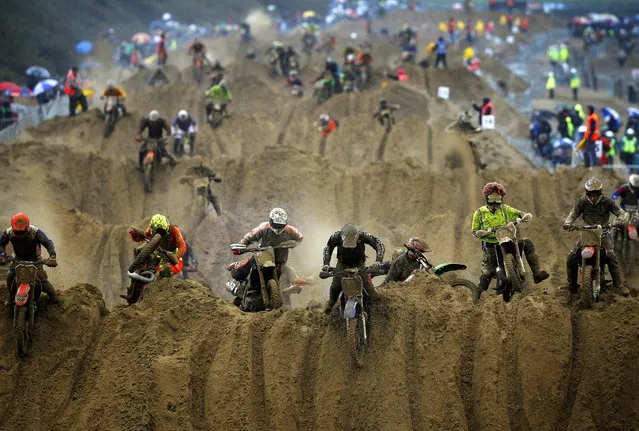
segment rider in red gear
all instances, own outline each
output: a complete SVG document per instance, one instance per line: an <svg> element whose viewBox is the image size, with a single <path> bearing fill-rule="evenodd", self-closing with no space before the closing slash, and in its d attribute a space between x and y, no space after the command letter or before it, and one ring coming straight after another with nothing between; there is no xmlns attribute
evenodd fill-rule
<svg viewBox="0 0 639 431"><path fill-rule="evenodd" d="M144 230L133 227L130 228L129 233L135 242L142 242L152 238L155 234L159 233L163 235L163 239L160 246L166 251L174 253L176 258L179 262L178 265L169 264L172 274L176 274L182 271L184 264L182 258L187 251L187 246L180 230L177 225L169 224L165 216L157 214L152 217L150 225ZM161 223L159 225L155 224L158 219ZM164 267L159 270L169 269Z"/></svg>

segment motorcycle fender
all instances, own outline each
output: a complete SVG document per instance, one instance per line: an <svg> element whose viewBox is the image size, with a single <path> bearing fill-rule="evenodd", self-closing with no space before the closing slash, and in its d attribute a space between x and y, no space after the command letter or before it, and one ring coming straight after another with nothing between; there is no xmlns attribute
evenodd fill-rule
<svg viewBox="0 0 639 431"><path fill-rule="evenodd" d="M23 306L28 302L30 289L30 285L27 283L22 283L19 287L16 293L15 298L15 304L18 306Z"/></svg>
<svg viewBox="0 0 639 431"><path fill-rule="evenodd" d="M627 227L628 237L632 240L637 240L637 229L635 226L630 225Z"/></svg>
<svg viewBox="0 0 639 431"><path fill-rule="evenodd" d="M346 303L344 307L344 318L349 319L351 319L355 317L357 313L358 305L359 307L359 302L357 298L349 298Z"/></svg>
<svg viewBox="0 0 639 431"><path fill-rule="evenodd" d="M155 157L155 153L153 151L149 151L146 155L143 162L144 164L151 163L152 163Z"/></svg>
<svg viewBox="0 0 639 431"><path fill-rule="evenodd" d="M434 273L438 276L440 276L451 271L464 270L468 267L466 265L455 263L443 263L438 265L433 268Z"/></svg>

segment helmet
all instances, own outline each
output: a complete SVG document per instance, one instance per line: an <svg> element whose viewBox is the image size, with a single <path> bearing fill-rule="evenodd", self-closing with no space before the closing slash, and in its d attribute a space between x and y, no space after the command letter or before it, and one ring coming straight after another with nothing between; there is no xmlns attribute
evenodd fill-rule
<svg viewBox="0 0 639 431"><path fill-rule="evenodd" d="M414 238L410 238L406 245L407 247L412 248L420 252L426 252L430 251L430 248L424 239L420 237L412 237Z"/></svg>
<svg viewBox="0 0 639 431"><path fill-rule="evenodd" d="M115 87L115 83L113 81L109 81L107 85L107 87L109 90L113 90Z"/></svg>
<svg viewBox="0 0 639 431"><path fill-rule="evenodd" d="M353 54L348 54L346 60L349 62L351 62L355 60L355 55Z"/></svg>
<svg viewBox="0 0 639 431"><path fill-rule="evenodd" d="M385 105L387 104L387 100L385 98L381 98L379 101L380 106L381 105Z"/></svg>
<svg viewBox="0 0 639 431"><path fill-rule="evenodd" d="M11 226L14 232L14 233L18 233L23 232L27 230L30 224L30 220L29 220L28 216L23 213L16 213L11 219Z"/></svg>
<svg viewBox="0 0 639 431"><path fill-rule="evenodd" d="M626 134L629 136L633 136L635 133L634 129L633 128L629 128L626 130Z"/></svg>
<svg viewBox="0 0 639 431"><path fill-rule="evenodd" d="M289 77L294 77L298 75L298 74L297 70L293 70L289 71Z"/></svg>
<svg viewBox="0 0 639 431"><path fill-rule="evenodd" d="M327 55L325 62L327 63L325 64L333 63L333 61L332 57L328 56Z"/></svg>
<svg viewBox="0 0 639 431"><path fill-rule="evenodd" d="M590 200L594 204L598 202L602 195L603 184L598 178L592 177L586 181L585 185L585 189L586 195Z"/></svg>
<svg viewBox="0 0 639 431"><path fill-rule="evenodd" d="M554 73L552 71L548 73L548 77L554 77Z"/></svg>
<svg viewBox="0 0 639 431"><path fill-rule="evenodd" d="M319 116L321 122L327 122L331 119L330 118L328 114L321 114L320 117Z"/></svg>
<svg viewBox="0 0 639 431"><path fill-rule="evenodd" d="M149 227L152 235L155 235L158 229L161 229L168 233L169 223L167 218L163 215L159 214L155 214L151 219Z"/></svg>
<svg viewBox="0 0 639 431"><path fill-rule="evenodd" d="M357 245L357 241L359 237L359 231L356 225L352 223L347 223L342 227L340 231L340 235L342 242L342 246L346 248L355 248Z"/></svg>
<svg viewBox="0 0 639 431"><path fill-rule="evenodd" d="M269 222L271 229L277 233L281 232L287 224L288 217L286 212L281 208L273 208L269 214Z"/></svg>
<svg viewBox="0 0 639 431"><path fill-rule="evenodd" d="M631 174L629 178L629 184L634 188L639 188L639 175L635 174Z"/></svg>
<svg viewBox="0 0 639 431"><path fill-rule="evenodd" d="M609 139L614 137L614 134L611 130L607 130L605 133L605 137L609 138Z"/></svg>
<svg viewBox="0 0 639 431"><path fill-rule="evenodd" d="M149 114L148 119L153 122L158 121L160 117L159 112L156 110L152 110Z"/></svg>
<svg viewBox="0 0 639 431"><path fill-rule="evenodd" d="M351 32L350 38L354 40L355 39L357 38L357 33L353 32L352 34Z"/></svg>
<svg viewBox="0 0 639 431"><path fill-rule="evenodd" d="M577 71L576 68L571 68L570 71L570 73L574 74L578 72Z"/></svg>
<svg viewBox="0 0 639 431"><path fill-rule="evenodd" d="M496 182L488 182L484 187L482 193L483 197L487 200L488 203L501 203L503 198L506 193L504 186Z"/></svg>
<svg viewBox="0 0 639 431"><path fill-rule="evenodd" d="M186 121L187 119L189 114L188 113L186 110L180 110L178 114L178 118L183 121Z"/></svg>

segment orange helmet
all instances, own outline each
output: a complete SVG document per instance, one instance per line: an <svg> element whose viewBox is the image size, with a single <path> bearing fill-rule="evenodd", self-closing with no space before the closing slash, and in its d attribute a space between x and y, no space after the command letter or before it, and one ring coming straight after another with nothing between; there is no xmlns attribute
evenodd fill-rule
<svg viewBox="0 0 639 431"><path fill-rule="evenodd" d="M12 217L11 222L11 226L14 231L22 232L27 230L30 224L30 220L29 220L28 216L23 213L17 213Z"/></svg>

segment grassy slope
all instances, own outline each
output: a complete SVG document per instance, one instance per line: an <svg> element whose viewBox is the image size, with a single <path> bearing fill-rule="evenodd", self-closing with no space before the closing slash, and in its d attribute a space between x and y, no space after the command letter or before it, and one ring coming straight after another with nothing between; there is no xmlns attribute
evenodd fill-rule
<svg viewBox="0 0 639 431"><path fill-rule="evenodd" d="M204 24L215 23L233 17L237 20L244 16L248 10L259 6L260 0L70 0L3 0L0 16L0 81L9 80L21 81L22 72L30 65L41 65L59 73L66 71L71 63L76 61L73 49L76 42L85 39L93 40L98 33L113 26L121 37L129 37L133 32L145 30L151 21L160 17L163 12L171 12L180 21ZM293 3L300 9L315 8L319 11L326 6L327 0L281 0L266 2L282 5L286 4L290 8Z"/></svg>

